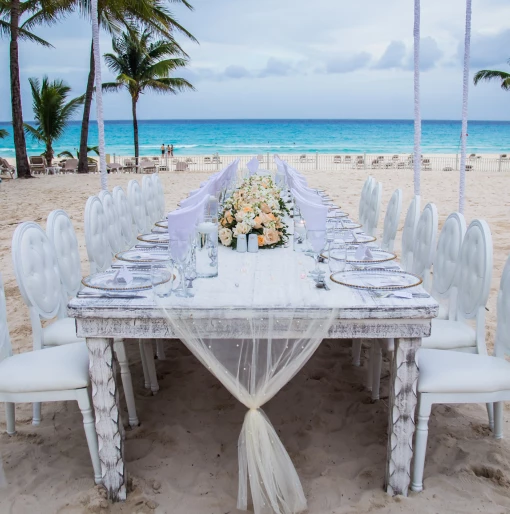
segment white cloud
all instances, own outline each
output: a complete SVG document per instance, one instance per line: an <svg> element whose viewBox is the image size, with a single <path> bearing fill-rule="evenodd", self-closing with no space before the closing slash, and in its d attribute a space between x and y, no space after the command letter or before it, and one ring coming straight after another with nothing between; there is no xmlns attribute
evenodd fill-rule
<svg viewBox="0 0 510 514"><path fill-rule="evenodd" d="M371 55L367 52L364 51L351 56L341 56L335 57L329 60L326 65L326 72L331 74L340 73L348 73L366 67L371 59Z"/></svg>
<svg viewBox="0 0 510 514"><path fill-rule="evenodd" d="M401 68L406 54L406 45L401 41L392 41L388 46L386 50L382 56L376 64L375 64L374 68L380 69Z"/></svg>

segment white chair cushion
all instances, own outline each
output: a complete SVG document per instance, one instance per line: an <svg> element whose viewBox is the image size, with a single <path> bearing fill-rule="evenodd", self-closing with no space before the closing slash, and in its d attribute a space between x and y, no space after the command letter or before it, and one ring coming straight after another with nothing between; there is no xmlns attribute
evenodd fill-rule
<svg viewBox="0 0 510 514"><path fill-rule="evenodd" d="M63 318L57 320L44 328L43 329L43 346L57 346L80 342L84 342L84 338L78 338L76 334L75 318Z"/></svg>
<svg viewBox="0 0 510 514"><path fill-rule="evenodd" d="M431 336L422 339L422 348L437 349L444 350L471 347L476 347L476 335L474 329L463 322L437 319L433 319L431 325Z"/></svg>
<svg viewBox="0 0 510 514"><path fill-rule="evenodd" d="M76 343L42 350L23 353L12 356L0 362L0 392L18 393L65 390L85 388L89 383L89 363L88 350L85 343Z"/></svg>
<svg viewBox="0 0 510 514"><path fill-rule="evenodd" d="M420 349L417 355L418 365L420 372L418 383L418 391L422 393L459 393L492 392L510 389L510 363L503 359L490 356L485 356L461 352L425 349Z"/></svg>

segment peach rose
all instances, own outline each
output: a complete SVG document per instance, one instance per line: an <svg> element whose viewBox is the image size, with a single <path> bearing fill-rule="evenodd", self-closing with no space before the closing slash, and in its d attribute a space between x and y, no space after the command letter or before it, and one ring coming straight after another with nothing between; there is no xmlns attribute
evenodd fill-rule
<svg viewBox="0 0 510 514"><path fill-rule="evenodd" d="M265 244L267 245L271 245L279 242L280 240L280 236L277 230L273 229L264 229L264 236Z"/></svg>
<svg viewBox="0 0 510 514"><path fill-rule="evenodd" d="M232 241L232 231L227 228L223 228L219 230L219 237L222 244L227 247L231 245Z"/></svg>
<svg viewBox="0 0 510 514"><path fill-rule="evenodd" d="M261 221L260 216L256 216L253 221L254 221L254 223L253 228L258 229L262 228L262 224Z"/></svg>
<svg viewBox="0 0 510 514"><path fill-rule="evenodd" d="M268 203L262 203L260 207L261 211L266 214L272 213L270 207L266 204Z"/></svg>
<svg viewBox="0 0 510 514"><path fill-rule="evenodd" d="M230 210L229 210L225 212L224 217L225 219L228 224L232 223L234 220L234 219Z"/></svg>
<svg viewBox="0 0 510 514"><path fill-rule="evenodd" d="M265 245L265 239L264 235L258 235L257 240L258 238L258 246L260 247Z"/></svg>

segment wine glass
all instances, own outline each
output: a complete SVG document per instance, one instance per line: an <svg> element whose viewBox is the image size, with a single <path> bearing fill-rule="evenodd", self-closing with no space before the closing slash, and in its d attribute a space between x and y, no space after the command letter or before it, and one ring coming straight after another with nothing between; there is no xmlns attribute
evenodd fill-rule
<svg viewBox="0 0 510 514"><path fill-rule="evenodd" d="M179 281L180 283L178 287L175 291L176 296L181 297L190 297L194 296L188 289L186 285L185 270L190 257L191 241L190 234L185 232L180 232L178 231L170 235L169 243L169 247L172 258L176 262L179 273Z"/></svg>
<svg viewBox="0 0 510 514"><path fill-rule="evenodd" d="M309 276L313 277L316 281L320 282L325 274L325 272L319 268L319 257L325 245L326 241L326 230L312 230L308 229L306 232L308 240L311 246L311 250L315 261L315 269L310 272Z"/></svg>

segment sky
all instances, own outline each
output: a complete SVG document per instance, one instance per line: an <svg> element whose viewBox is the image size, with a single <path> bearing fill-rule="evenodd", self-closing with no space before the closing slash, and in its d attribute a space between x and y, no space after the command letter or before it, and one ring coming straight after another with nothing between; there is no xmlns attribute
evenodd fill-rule
<svg viewBox="0 0 510 514"><path fill-rule="evenodd" d="M248 118L411 119L413 115L413 0L220 0L190 0L194 8L192 12L174 2L169 5L176 18L200 41L198 45L178 35L179 41L190 57L190 65L179 74L194 83L196 91L173 95L145 94L139 101L138 115L140 119L239 119ZM422 0L421 49L422 115L424 119L459 119L461 114L463 45L465 18L465 0ZM27 78L47 76L66 80L76 95L84 93L88 71L91 31L90 25L76 14L53 26L36 28L36 33L53 44L52 50L24 42L20 46L21 80L25 120L32 120L31 100ZM500 69L510 72L510 2L506 0L473 0L471 77L478 69ZM495 82L470 88L470 118L481 120L509 120L510 92L503 92ZM0 45L0 120L10 121L8 58L9 42L3 39ZM131 119L130 95L123 91L104 95L105 119ZM111 38L102 33L101 52L111 51ZM115 78L103 64L103 81Z"/></svg>

